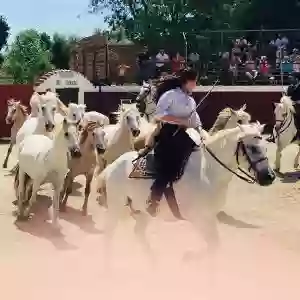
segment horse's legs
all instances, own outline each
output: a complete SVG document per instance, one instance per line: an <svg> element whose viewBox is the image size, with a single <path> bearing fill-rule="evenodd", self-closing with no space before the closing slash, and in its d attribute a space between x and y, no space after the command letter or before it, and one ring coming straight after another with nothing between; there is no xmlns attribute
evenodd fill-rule
<svg viewBox="0 0 300 300"><path fill-rule="evenodd" d="M143 249L147 255L150 260L152 264L155 263L155 257L152 249L146 237L146 230L149 223L149 217L147 214L140 212L139 212L131 214L136 221L136 223L134 229L135 234Z"/></svg>
<svg viewBox="0 0 300 300"><path fill-rule="evenodd" d="M27 217L29 216L30 212L31 209L33 205L36 201L38 189L40 188L41 182L38 180L28 180L28 183L26 184L32 184L32 188L31 197L30 197L28 205L24 211L24 216ZM20 183L19 184L20 186Z"/></svg>
<svg viewBox="0 0 300 300"><path fill-rule="evenodd" d="M25 174L23 171L19 169L18 172L18 182L17 191L18 199L17 197L18 207L18 217L21 218L24 216L24 208L23 204L24 198L25 178Z"/></svg>
<svg viewBox="0 0 300 300"><path fill-rule="evenodd" d="M6 157L3 163L3 168L7 168L8 160L13 148L14 144L12 143L10 143L6 156Z"/></svg>
<svg viewBox="0 0 300 300"><path fill-rule="evenodd" d="M90 194L91 186L91 182L93 178L93 172L91 172L86 175L86 179L85 196L84 203L82 209L82 213L85 217L87 215L87 211L88 199Z"/></svg>
<svg viewBox="0 0 300 300"><path fill-rule="evenodd" d="M59 176L59 174L56 174L56 175L52 182L53 184L54 191L52 203L52 226L55 228L59 228L58 220L60 201L60 195L63 188L64 180L64 176Z"/></svg>
<svg viewBox="0 0 300 300"><path fill-rule="evenodd" d="M294 169L297 169L299 166L300 152L300 145L298 142L298 151L296 157L295 155L294 164Z"/></svg>
<svg viewBox="0 0 300 300"><path fill-rule="evenodd" d="M206 251L209 256L214 256L214 255L218 249L220 243L219 238L219 236L217 226L217 220L216 215L212 213L214 212L209 212L205 213L203 212L198 215L198 216L191 219L193 225L196 231L199 235L199 237L204 238L205 241L207 245ZM199 259L203 257L203 253L204 252L201 251L194 253L189 253L188 257L186 258L195 259Z"/></svg>
<svg viewBox="0 0 300 300"><path fill-rule="evenodd" d="M282 150L281 147L277 146L276 152L275 167L275 171L279 172L280 171L281 163Z"/></svg>
<svg viewBox="0 0 300 300"><path fill-rule="evenodd" d="M72 171L69 171L66 177L65 177L63 186L62 190L60 194L60 211L65 212L66 210L66 206L68 198L72 191L72 187L73 181Z"/></svg>

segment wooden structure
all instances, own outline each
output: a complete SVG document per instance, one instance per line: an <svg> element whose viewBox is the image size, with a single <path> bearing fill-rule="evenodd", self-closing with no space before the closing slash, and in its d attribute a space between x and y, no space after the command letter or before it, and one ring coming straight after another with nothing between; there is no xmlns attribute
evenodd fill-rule
<svg viewBox="0 0 300 300"><path fill-rule="evenodd" d="M118 74L118 65L123 64L130 66L130 68L125 76L126 82L133 82L137 73L136 58L137 54L142 48L134 44L127 39L123 39L117 42L115 41L108 41L104 35L100 34L97 34L80 40L72 50L70 64L70 69L81 73L85 76L92 82L95 84L107 84L112 82L116 82Z"/></svg>
<svg viewBox="0 0 300 300"><path fill-rule="evenodd" d="M100 88L96 88L87 78L85 78L81 73L70 70L59 69L46 73L41 76L35 81L34 90L42 93L49 89L54 92L58 93L61 100L66 106L71 102L82 104L84 104L84 98L85 92L98 92Z"/></svg>

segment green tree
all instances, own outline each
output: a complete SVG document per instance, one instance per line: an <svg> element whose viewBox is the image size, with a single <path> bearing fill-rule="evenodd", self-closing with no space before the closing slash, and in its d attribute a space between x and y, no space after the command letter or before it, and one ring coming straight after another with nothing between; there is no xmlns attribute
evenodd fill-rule
<svg viewBox="0 0 300 300"><path fill-rule="evenodd" d="M45 50L51 50L52 45L52 41L50 36L45 32L44 32L40 34L40 38L42 43L42 47L43 46Z"/></svg>
<svg viewBox="0 0 300 300"><path fill-rule="evenodd" d="M74 43L73 38L69 38L69 39L63 36L58 34L54 34L52 42L51 53L52 53L52 57L51 61L55 68L60 69L67 69L69 68L69 64L71 51L72 43Z"/></svg>
<svg viewBox="0 0 300 300"><path fill-rule="evenodd" d="M19 33L15 40L12 44L6 55L4 63L4 68L7 74L13 77L15 83L33 83L36 77L52 69L52 66L50 62L50 55L49 51L45 50L42 44L40 35L37 31L33 30L26 30Z"/></svg>
<svg viewBox="0 0 300 300"><path fill-rule="evenodd" d="M260 29L258 28L273 29L299 28L299 24L300 4L299 0L289 0L288 3L284 1L280 0L252 0L242 4L240 4L240 8L238 12L239 16L237 21L240 27L248 29Z"/></svg>
<svg viewBox="0 0 300 300"><path fill-rule="evenodd" d="M0 50L4 48L2 47L5 46L7 42L9 35L10 28L6 20L3 16L0 16Z"/></svg>

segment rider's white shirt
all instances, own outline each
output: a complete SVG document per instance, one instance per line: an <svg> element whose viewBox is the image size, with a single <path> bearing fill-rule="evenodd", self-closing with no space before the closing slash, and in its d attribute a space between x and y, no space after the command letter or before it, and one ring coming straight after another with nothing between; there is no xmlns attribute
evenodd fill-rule
<svg viewBox="0 0 300 300"><path fill-rule="evenodd" d="M189 119L189 123L191 128L196 128L202 125L200 118L196 110L196 103L194 99L179 88L170 90L163 94L160 98L157 105L155 116L160 118L167 115L173 116L179 118L184 118Z"/></svg>

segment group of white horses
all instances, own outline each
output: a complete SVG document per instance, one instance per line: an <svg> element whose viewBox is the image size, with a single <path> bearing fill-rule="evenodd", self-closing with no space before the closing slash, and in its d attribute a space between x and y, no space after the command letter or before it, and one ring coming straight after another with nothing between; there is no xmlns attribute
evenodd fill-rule
<svg viewBox="0 0 300 300"><path fill-rule="evenodd" d="M120 116L117 124L109 124L108 117L96 112L85 112L85 106L71 103L67 108L62 104L57 95L51 92L41 95L34 93L30 101L31 115L27 115L27 109L19 101L9 100L6 122L12 124L11 141L3 167L7 167L7 160L14 144L17 148L17 165L14 185L17 197L18 219L28 218L39 189L42 184L49 182L53 184L52 221L54 228L59 228L59 210L65 211L68 197L72 190L72 184L76 176L85 174L86 180L85 196L82 212L86 215L92 179L95 178L99 202L106 205L107 211L105 226L106 249L110 249L110 241L125 210L135 219L135 232L145 249L151 252L145 233L148 223L152 219L146 212L147 200L153 180L129 178L138 150L144 147L147 138L155 128L153 120L155 109L151 85L144 84L137 98L138 103L142 109L131 107L127 109L120 109ZM199 147L191 154L182 177L173 187L181 214L185 220L191 222L197 231L206 240L209 252L216 250L219 243L216 216L225 203L227 189L232 177L236 176L249 183L256 183L262 186L267 186L273 183L275 175L269 163L262 134L264 126L258 123L250 123L251 119L244 106L237 111L227 108L220 113L213 127L209 132L204 131L201 137L194 128L186 131ZM275 109L276 122L275 135L279 145L278 153L290 142L295 134L294 122L289 123L289 118L293 118L293 108L291 100L287 97L283 97ZM276 160L276 169L280 168L280 154Z"/></svg>

